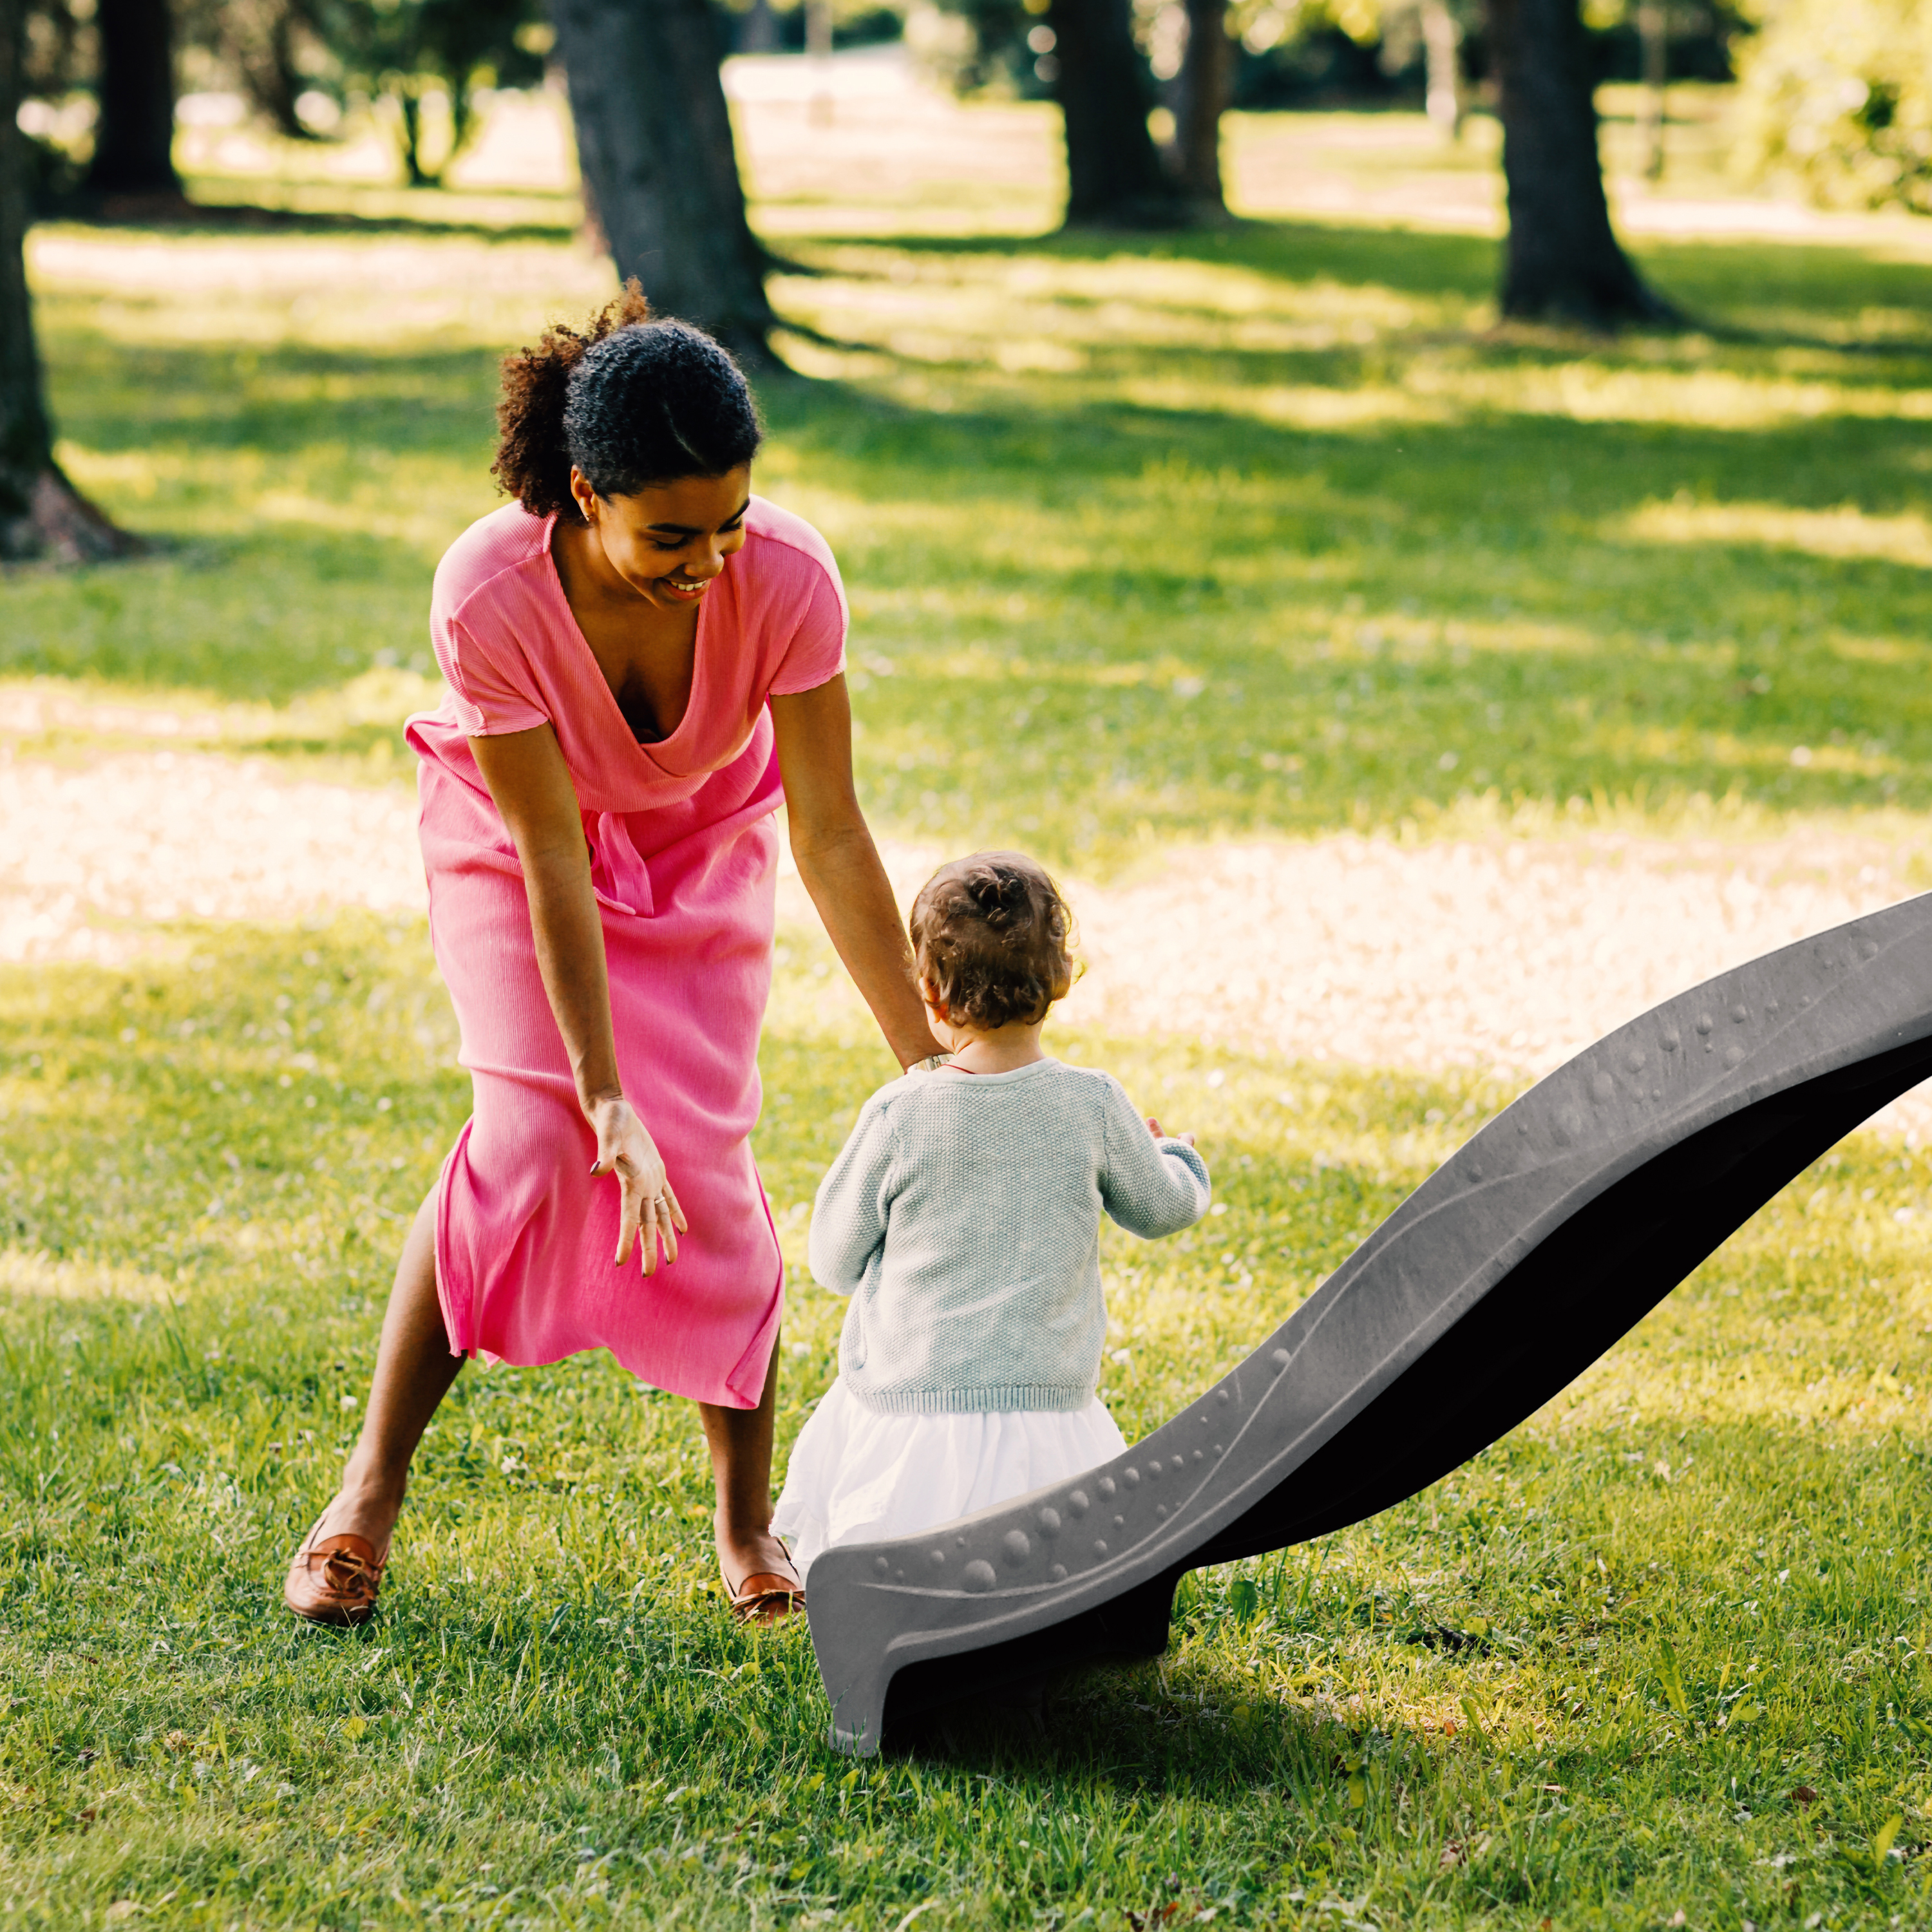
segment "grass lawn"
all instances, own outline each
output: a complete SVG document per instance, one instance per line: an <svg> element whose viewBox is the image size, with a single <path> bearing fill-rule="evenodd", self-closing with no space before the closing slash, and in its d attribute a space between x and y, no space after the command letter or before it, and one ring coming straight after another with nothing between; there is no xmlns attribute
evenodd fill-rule
<svg viewBox="0 0 1932 1932"><path fill-rule="evenodd" d="M0 970L0 1928L911 1926L1846 1927L1932 1921L1932 1632L1924 1390L1932 1379L1932 1158L1864 1136L1819 1162L1565 1396L1454 1476L1366 1526L1186 1585L1166 1658L1064 1687L1041 1734L997 1712L962 1720L943 1750L856 1766L835 1756L805 1634L735 1630L712 1588L704 1457L688 1406L640 1390L606 1359L464 1374L426 1442L382 1616L350 1635L291 1628L276 1595L288 1550L327 1495L358 1417L395 1246L467 1106L422 926L346 918L308 931L194 931L129 968ZM763 488L827 530L852 591L862 786L883 831L964 844L1010 840L1096 872L1200 836L1624 820L1652 827L1931 808L1929 257L1903 245L1670 243L1645 263L1709 332L1610 343L1490 328L1492 244L1466 236L1304 221L1148 243L854 230L785 202L781 306L846 347L791 345L813 379L772 381ZM608 284L554 216L350 226L321 208L270 232L42 230L35 268L55 399L74 474L157 546L131 567L0 580L0 674L214 701L209 740L394 782L399 714L423 694L428 572L448 538L484 509L494 355ZM1509 1092L1490 1082L1276 1062L1177 1041L1059 1039L1203 1140L1225 1213L1164 1245L1109 1238L1110 1401L1131 1439L1270 1329ZM760 1153L798 1281L786 1329L781 1450L830 1378L840 1307L802 1278L806 1204L884 1056L812 998L823 949L789 934L768 1036ZM18 750L88 756L72 732Z"/></svg>
<svg viewBox="0 0 1932 1932"><path fill-rule="evenodd" d="M890 1928L928 1900L942 1925L1121 1924L1175 1904L1174 1922L1540 1924L1702 1924L1921 1922L1931 1711L1923 1412L1932 1294L1922 1252L1932 1162L1862 1139L1824 1160L1569 1394L1502 1444L1408 1504L1314 1546L1190 1580L1168 1658L1062 1690L1042 1738L1000 1718L961 1726L946 1752L853 1766L824 1748L826 1713L802 1630L758 1638L733 1629L712 1588L704 1454L687 1405L642 1393L605 1358L465 1375L427 1440L383 1616L350 1636L292 1628L274 1594L286 1553L326 1493L354 1428L394 1244L466 1107L446 1009L418 927L345 922L326 932L208 939L182 964L0 976L0 1194L11 1220L0 1394L2 1924L48 1928L112 1923L257 1927L831 1923ZM1279 1318L1503 1096L1490 1090L1082 1038L1060 1042L1199 1128L1226 1207L1195 1237L1152 1246L1110 1238L1111 1401L1130 1437L1155 1424ZM796 1263L808 1190L883 1064L877 1047L816 1028L796 980L773 1015L760 1150ZM800 1276L787 1334L782 1443L830 1378L841 1307Z"/></svg>

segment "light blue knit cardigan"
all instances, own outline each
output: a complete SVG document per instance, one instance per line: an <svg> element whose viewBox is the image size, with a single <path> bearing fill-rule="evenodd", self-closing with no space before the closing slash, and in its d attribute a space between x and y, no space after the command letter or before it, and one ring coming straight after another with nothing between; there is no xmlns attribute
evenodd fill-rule
<svg viewBox="0 0 1932 1932"><path fill-rule="evenodd" d="M945 1068L906 1076L874 1094L819 1190L808 1244L811 1269L820 1284L853 1297L841 1334L841 1377L852 1394L874 1411L899 1413L1078 1409L1094 1396L1106 1326L1099 1264L1099 1223L1102 1210L1129 1232L1150 1238L1187 1228L1207 1212L1211 1189L1207 1165L1185 1142L1154 1138L1117 1080L1047 1059L1004 1074L973 1076Z"/></svg>

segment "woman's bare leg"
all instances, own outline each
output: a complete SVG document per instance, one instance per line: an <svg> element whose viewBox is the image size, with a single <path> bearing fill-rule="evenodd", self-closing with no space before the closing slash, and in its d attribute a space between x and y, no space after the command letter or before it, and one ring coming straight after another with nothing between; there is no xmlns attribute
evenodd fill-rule
<svg viewBox="0 0 1932 1932"><path fill-rule="evenodd" d="M714 1522L716 1552L724 1577L735 1589L748 1576L762 1573L791 1576L797 1574L770 1527L773 1507L770 1486L779 1351L775 1338L763 1394L757 1407L746 1411L701 1402L698 1405L712 1465L717 1501Z"/></svg>
<svg viewBox="0 0 1932 1932"><path fill-rule="evenodd" d="M437 1196L434 1189L422 1204L406 1238L383 1323L375 1372L359 1438L346 1466L340 1488L322 1520L320 1534L352 1533L364 1538L379 1554L386 1550L404 1499L410 1462L422 1433L462 1366L464 1358L452 1354L436 1286L434 1254Z"/></svg>

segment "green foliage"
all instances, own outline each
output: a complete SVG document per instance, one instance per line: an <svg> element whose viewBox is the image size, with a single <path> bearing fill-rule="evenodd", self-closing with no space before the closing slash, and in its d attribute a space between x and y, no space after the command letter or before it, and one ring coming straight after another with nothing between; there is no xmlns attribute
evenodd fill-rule
<svg viewBox="0 0 1932 1932"><path fill-rule="evenodd" d="M1063 1686L1040 1729L997 1708L960 1716L916 1755L857 1767L832 1756L806 1633L736 1630L715 1594L706 1460L688 1406L641 1392L605 1358L464 1372L424 1442L381 1616L350 1635L295 1628L276 1598L285 1556L326 1495L358 1419L394 1249L466 1105L421 926L351 919L320 931L226 936L184 930L175 957L125 968L0 973L0 1896L22 1932L92 1925L365 1928L454 1920L511 1926L853 1924L1006 1928L1214 1922L1217 1924L1655 1928L1687 1907L1696 1924L1917 1923L1926 1897L1932 1722L1924 1404L1932 1290L1916 1223L1932 1193L1932 1160L1857 1139L1807 1174L1562 1400L1444 1483L1357 1529L1184 1584L1166 1658ZM1507 1093L1162 1045L1056 1035L1057 1049L1117 1070L1143 1102L1199 1131L1226 1208L1193 1236L1148 1246L1109 1232L1102 1257L1115 1332L1106 1394L1131 1438L1260 1338ZM884 1057L818 1018L819 946L792 935L764 1058L769 1110L758 1142L792 1267L780 1418L781 1453L832 1375L841 1303L803 1280L804 1201Z"/></svg>
<svg viewBox="0 0 1932 1932"><path fill-rule="evenodd" d="M435 184L474 132L472 94L476 86L526 85L542 78L541 50L549 32L539 0L314 0L310 23L338 66L340 85L386 99L394 105L400 153L411 185ZM434 90L445 97L448 125L441 154L433 168L428 160L424 116L424 97Z"/></svg>
<svg viewBox="0 0 1932 1932"><path fill-rule="evenodd" d="M1740 101L1741 165L1756 173L1792 176L1825 206L1856 207L1900 206L1932 213L1932 14L1918 0L1772 0L1760 34L1744 58Z"/></svg>

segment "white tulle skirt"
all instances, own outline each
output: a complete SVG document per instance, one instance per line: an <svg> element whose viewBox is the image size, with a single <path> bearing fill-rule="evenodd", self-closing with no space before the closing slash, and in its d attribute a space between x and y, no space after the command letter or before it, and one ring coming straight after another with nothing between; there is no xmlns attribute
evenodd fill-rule
<svg viewBox="0 0 1932 1932"><path fill-rule="evenodd" d="M881 1414L866 1408L836 1378L801 1432L793 1449L772 1527L785 1539L802 1576L818 1554L832 1545L909 1535L1082 1472L1121 1453L1125 1438L1097 1396L1082 1410Z"/></svg>

